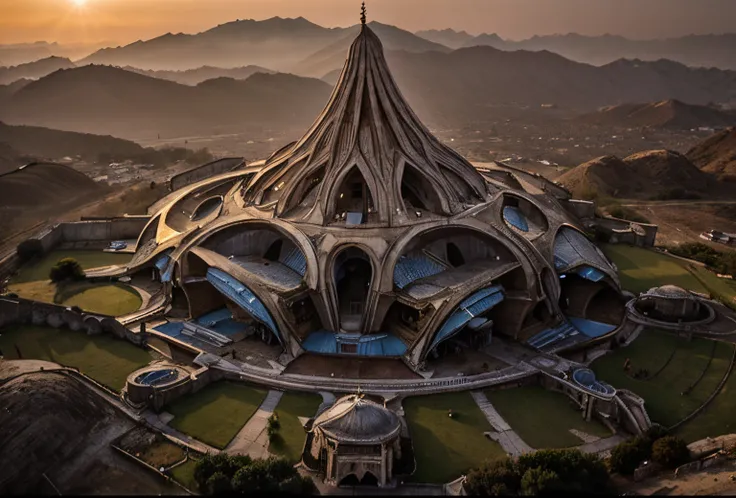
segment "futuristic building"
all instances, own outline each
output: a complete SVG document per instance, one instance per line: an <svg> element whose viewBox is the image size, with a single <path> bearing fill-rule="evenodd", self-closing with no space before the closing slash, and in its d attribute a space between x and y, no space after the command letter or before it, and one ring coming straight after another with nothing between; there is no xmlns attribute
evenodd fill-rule
<svg viewBox="0 0 736 498"><path fill-rule="evenodd" d="M266 342L283 346L283 362L304 354L377 356L401 358L414 370L443 355L448 346L483 347L498 333L545 351L577 346L611 333L622 321L624 310L616 269L580 229L567 191L542 178L499 163L478 169L438 139L421 123L401 94L389 71L379 39L365 23L350 50L341 76L324 111L300 140L284 147L267 159L207 178L177 190L164 199L137 241L136 254L126 269L127 274L155 268L175 309L191 321L176 333L206 335L219 345L235 340L229 332L249 325Z"/></svg>

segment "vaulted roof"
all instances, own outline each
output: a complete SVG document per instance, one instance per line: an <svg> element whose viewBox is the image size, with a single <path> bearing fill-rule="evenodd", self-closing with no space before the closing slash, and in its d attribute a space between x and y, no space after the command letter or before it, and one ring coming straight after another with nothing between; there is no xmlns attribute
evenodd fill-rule
<svg viewBox="0 0 736 498"><path fill-rule="evenodd" d="M316 223L328 224L334 215L337 192L347 175L355 175L356 167L364 179L379 222L394 225L405 221L407 208L402 196L402 181L408 181L430 198L433 212L443 215L452 215L486 199L488 188L483 178L467 160L438 140L419 120L401 94L388 68L380 40L367 25L363 25L360 33L353 43L339 80L325 109L303 138L275 153L243 191L244 203L268 208L275 207L277 216L286 216Z"/></svg>

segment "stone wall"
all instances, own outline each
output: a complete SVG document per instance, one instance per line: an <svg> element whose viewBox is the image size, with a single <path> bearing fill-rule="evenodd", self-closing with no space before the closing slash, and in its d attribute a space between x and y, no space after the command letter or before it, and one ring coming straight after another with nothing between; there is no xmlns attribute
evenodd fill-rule
<svg viewBox="0 0 736 498"><path fill-rule="evenodd" d="M55 328L66 328L77 331L84 331L89 335L108 333L141 347L146 344L147 335L130 331L113 317L97 314L76 311L72 308L60 305L38 302L20 298L12 298L2 297L0 301L0 327L12 324L30 324L42 326L49 326Z"/></svg>
<svg viewBox="0 0 736 498"><path fill-rule="evenodd" d="M176 191L186 186L216 175L228 172L245 165L244 158L223 158L192 169L179 174L172 177L169 183L169 187L171 191Z"/></svg>
<svg viewBox="0 0 736 498"><path fill-rule="evenodd" d="M595 218L596 228L611 236L610 243L621 243L634 245L642 247L653 247L655 243L658 226L653 224L635 223L644 230L644 235L638 235L633 232L623 233L615 233L614 230L628 230L633 222L616 218L606 217L604 218Z"/></svg>
<svg viewBox="0 0 736 498"><path fill-rule="evenodd" d="M578 218L583 219L594 219L596 207L594 202L591 201L572 199L560 201L560 202L564 209L571 213Z"/></svg>

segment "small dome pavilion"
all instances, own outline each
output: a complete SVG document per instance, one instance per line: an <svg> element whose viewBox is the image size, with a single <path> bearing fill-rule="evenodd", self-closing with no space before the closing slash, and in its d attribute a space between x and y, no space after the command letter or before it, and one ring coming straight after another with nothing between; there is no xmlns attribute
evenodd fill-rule
<svg viewBox="0 0 736 498"><path fill-rule="evenodd" d="M304 452L306 466L324 474L326 482L337 484L351 476L359 482L376 482L380 486L384 486L392 480L394 458L400 458L400 441L401 423L399 417L389 409L358 394L343 397L336 401L334 405L317 416L312 425ZM310 465L307 459L314 463Z"/></svg>
<svg viewBox="0 0 736 498"><path fill-rule="evenodd" d="M704 310L701 310L701 301L694 295L685 289L672 285L664 285L664 286L652 288L637 299L635 306L637 311L649 317L659 320L673 322L684 321L686 322L699 320L702 316Z"/></svg>

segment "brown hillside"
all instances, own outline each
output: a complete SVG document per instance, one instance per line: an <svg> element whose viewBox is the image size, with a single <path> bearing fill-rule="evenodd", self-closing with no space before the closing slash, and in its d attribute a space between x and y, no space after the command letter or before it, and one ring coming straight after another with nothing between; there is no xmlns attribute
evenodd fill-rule
<svg viewBox="0 0 736 498"><path fill-rule="evenodd" d="M684 156L674 151L662 150L653 150L634 154L622 160L614 156L604 156L582 164L562 175L557 179L578 197L589 197L593 195L602 195L620 198L630 198L649 199L657 197L666 196L676 190L701 194L707 192L713 185L710 177L695 166Z"/></svg>
<svg viewBox="0 0 736 498"><path fill-rule="evenodd" d="M91 196L101 191L101 187L85 175L69 167L63 165L50 163L33 163L29 165L5 174L0 175L0 195L3 210L7 209L56 205L59 206L71 203L83 196Z"/></svg>
<svg viewBox="0 0 736 498"><path fill-rule="evenodd" d="M95 396L78 381L59 374L29 374L6 383L0 389L0 445L3 449L0 453L0 465L3 470L0 480L0 494L52 493L46 486L42 473L52 472L74 457L85 445L85 441L98 424L115 415L105 401Z"/></svg>
<svg viewBox="0 0 736 498"><path fill-rule="evenodd" d="M731 128L715 134L691 149L686 155L694 164L702 170L716 175L721 181L736 182L736 128Z"/></svg>
<svg viewBox="0 0 736 498"><path fill-rule="evenodd" d="M678 129L689 129L701 127L717 127L728 126L736 124L736 114L724 112L708 106L687 104L678 100L671 99L652 103L615 105L602 108L596 112L580 116L579 121L590 124L621 127L644 127Z"/></svg>

